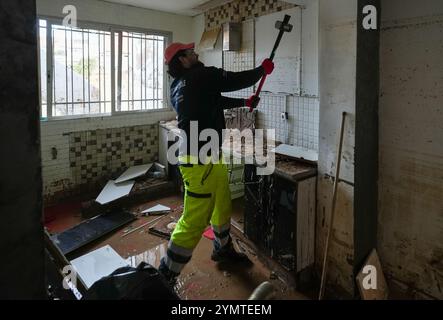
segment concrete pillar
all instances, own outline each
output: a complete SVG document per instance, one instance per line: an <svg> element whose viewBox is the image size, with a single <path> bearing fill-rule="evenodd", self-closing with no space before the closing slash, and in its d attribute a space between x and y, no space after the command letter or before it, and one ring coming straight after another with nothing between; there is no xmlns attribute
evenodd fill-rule
<svg viewBox="0 0 443 320"><path fill-rule="evenodd" d="M42 221L42 185L39 132L39 100L36 5L34 0L16 0L12 1L0 1L0 133L0 253L1 257L0 270L0 299L41 299L45 297L43 228Z"/></svg>

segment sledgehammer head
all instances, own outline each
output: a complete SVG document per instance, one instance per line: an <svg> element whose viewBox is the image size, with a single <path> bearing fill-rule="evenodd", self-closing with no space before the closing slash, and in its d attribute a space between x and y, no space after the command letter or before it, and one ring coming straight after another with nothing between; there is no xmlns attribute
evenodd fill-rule
<svg viewBox="0 0 443 320"><path fill-rule="evenodd" d="M275 29L276 28L282 31L287 32L291 32L294 26L288 23L290 18L290 16L286 14L283 21L277 21L275 25Z"/></svg>

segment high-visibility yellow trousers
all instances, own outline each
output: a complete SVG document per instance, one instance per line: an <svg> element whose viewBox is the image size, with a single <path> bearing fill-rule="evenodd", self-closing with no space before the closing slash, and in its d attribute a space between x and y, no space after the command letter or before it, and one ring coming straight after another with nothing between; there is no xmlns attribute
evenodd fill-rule
<svg viewBox="0 0 443 320"><path fill-rule="evenodd" d="M193 250L197 245L205 229L211 224L215 236L214 243L214 249L219 250L229 243L230 238L231 198L227 166L221 163L213 164L192 164L182 159L182 163L179 167L182 177L185 190L183 213L176 226L172 234L168 247L167 255L162 260L160 268L177 275L191 258Z"/></svg>

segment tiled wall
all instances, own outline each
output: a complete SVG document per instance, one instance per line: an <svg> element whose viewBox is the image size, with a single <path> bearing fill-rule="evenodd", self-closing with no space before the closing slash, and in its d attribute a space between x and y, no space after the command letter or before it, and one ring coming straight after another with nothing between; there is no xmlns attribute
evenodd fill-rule
<svg viewBox="0 0 443 320"><path fill-rule="evenodd" d="M261 97L261 102L258 109L257 124L257 128L275 128L276 132L276 139L284 143L295 145L314 150L318 150L319 128L319 99L317 98L298 96L262 94ZM288 120L283 122L281 115L284 111L288 113Z"/></svg>
<svg viewBox="0 0 443 320"><path fill-rule="evenodd" d="M205 13L205 25L206 29L211 29L220 25L226 22L238 22L245 21L251 18L291 8L296 5L276 0L261 0L257 1L253 0L237 0L211 10Z"/></svg>
<svg viewBox="0 0 443 320"><path fill-rule="evenodd" d="M46 206L73 195L98 181L109 178L112 173L125 166L157 160L158 152L158 134L157 125L160 120L169 120L175 118L175 113L170 111L154 111L154 112L79 119L43 121L41 123L41 142L43 185L43 192Z"/></svg>
<svg viewBox="0 0 443 320"><path fill-rule="evenodd" d="M318 97L312 96L301 96L296 93L292 95L282 95L262 93L261 99L256 117L256 128L274 128L276 131L276 139L284 143L296 145L314 150L318 150L319 128L319 101ZM244 21L242 27L242 46L240 51L223 51L223 68L229 71L239 71L251 69L256 65L254 50L254 22L250 19L245 21L245 19L286 9L294 6L287 4L281 4L277 1L239 1L240 20ZM226 12L236 10L236 2L214 9L205 15L207 27L213 27L207 23L221 23L225 22ZM226 94L227 96L243 98L248 97L254 92L254 88L249 88ZM281 120L281 112L287 112L289 117L287 121ZM217 20L211 20L210 17L222 17ZM220 12L216 16L215 12Z"/></svg>
<svg viewBox="0 0 443 320"><path fill-rule="evenodd" d="M107 129L92 130L70 133L69 145L70 149L69 156L70 166L75 184L81 184L94 182L102 177L111 175L131 166L149 163L157 160L158 154L158 125L156 124Z"/></svg>

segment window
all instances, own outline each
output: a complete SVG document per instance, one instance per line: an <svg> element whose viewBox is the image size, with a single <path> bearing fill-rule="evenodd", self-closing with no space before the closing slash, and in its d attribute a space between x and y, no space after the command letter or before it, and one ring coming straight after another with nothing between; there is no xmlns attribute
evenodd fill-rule
<svg viewBox="0 0 443 320"><path fill-rule="evenodd" d="M41 118L50 118L72 116L85 116L97 114L113 114L122 112L160 109L166 107L164 96L165 78L163 59L163 50L168 39L167 35L125 31L111 27L106 28L98 27L70 28L48 19L40 19L39 26L41 101Z"/></svg>

